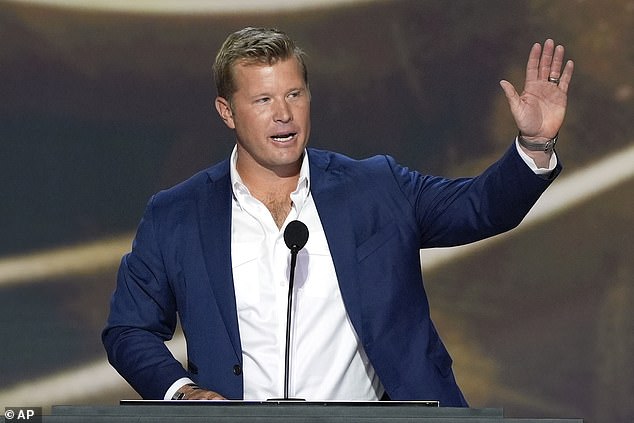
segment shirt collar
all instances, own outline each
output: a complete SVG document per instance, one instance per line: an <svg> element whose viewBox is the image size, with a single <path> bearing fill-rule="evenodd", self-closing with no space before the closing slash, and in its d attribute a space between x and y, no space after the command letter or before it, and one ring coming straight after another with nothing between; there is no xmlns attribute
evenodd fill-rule
<svg viewBox="0 0 634 423"><path fill-rule="evenodd" d="M310 192L310 176L308 154L305 148L302 160L297 188L291 195L291 199L299 214ZM251 197L251 194L237 171L237 146L234 146L230 159L230 173L231 185L234 199L242 209L241 201L246 197Z"/></svg>

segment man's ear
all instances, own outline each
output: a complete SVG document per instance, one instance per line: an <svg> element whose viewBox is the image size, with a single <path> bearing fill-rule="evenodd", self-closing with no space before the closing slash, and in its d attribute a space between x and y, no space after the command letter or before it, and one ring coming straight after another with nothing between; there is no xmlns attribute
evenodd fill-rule
<svg viewBox="0 0 634 423"><path fill-rule="evenodd" d="M228 100L222 97L216 97L215 102L215 106L218 113L225 124L231 129L235 129L235 124L233 118L233 114L231 106Z"/></svg>

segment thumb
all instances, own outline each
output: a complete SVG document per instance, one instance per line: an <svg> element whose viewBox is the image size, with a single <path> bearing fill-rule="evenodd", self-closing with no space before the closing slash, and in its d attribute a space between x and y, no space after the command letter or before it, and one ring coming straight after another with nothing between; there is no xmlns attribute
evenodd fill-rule
<svg viewBox="0 0 634 423"><path fill-rule="evenodd" d="M500 85L502 88L509 104L512 110L516 108L519 104L520 100L519 95L512 84L505 80L501 80Z"/></svg>

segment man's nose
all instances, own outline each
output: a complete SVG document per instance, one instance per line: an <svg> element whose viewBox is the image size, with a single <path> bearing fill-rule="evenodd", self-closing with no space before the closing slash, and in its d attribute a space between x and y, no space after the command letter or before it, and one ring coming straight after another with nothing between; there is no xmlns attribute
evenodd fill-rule
<svg viewBox="0 0 634 423"><path fill-rule="evenodd" d="M275 106L274 115L274 120L277 122L281 122L285 123L292 120L292 114L290 106L284 99L280 101L276 102Z"/></svg>

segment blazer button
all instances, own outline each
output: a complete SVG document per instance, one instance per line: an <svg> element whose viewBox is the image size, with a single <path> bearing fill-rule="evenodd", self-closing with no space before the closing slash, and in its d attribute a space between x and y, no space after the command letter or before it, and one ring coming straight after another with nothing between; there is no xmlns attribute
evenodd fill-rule
<svg viewBox="0 0 634 423"><path fill-rule="evenodd" d="M240 365L238 364L237 364L233 366L233 371L234 375L239 376L242 374L242 369Z"/></svg>

